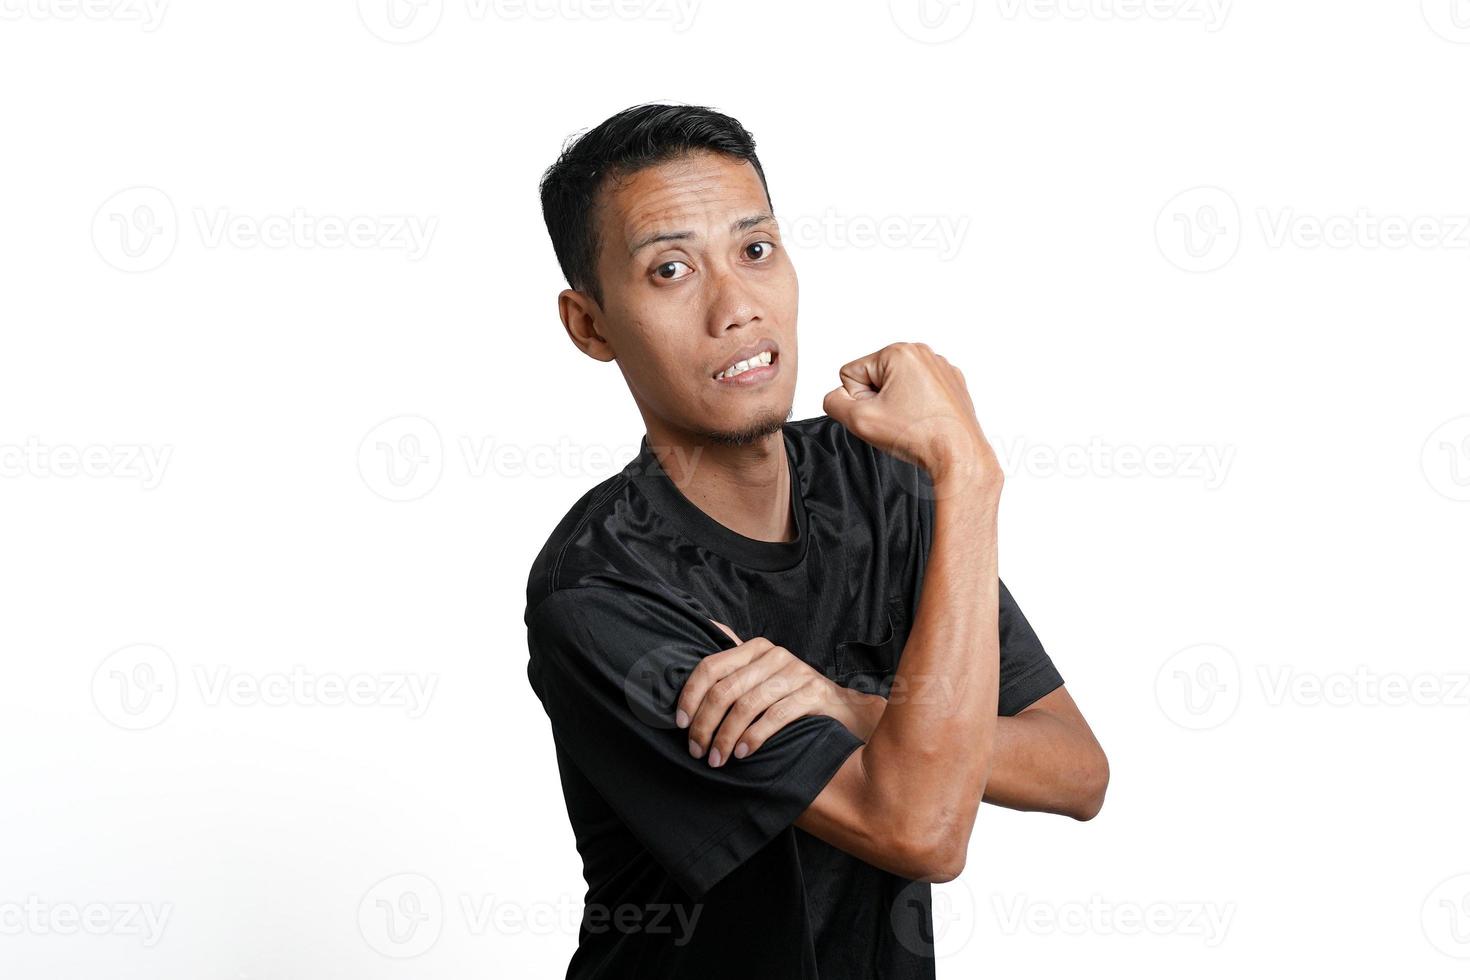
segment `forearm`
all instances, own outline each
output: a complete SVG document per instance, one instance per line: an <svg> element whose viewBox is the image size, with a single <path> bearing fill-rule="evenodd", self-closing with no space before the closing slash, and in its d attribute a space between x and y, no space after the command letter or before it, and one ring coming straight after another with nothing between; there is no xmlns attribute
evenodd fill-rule
<svg viewBox="0 0 1470 980"><path fill-rule="evenodd" d="M1106 764L1089 733L1079 732L1075 726L1049 712L1036 710L998 718L992 768L984 799L988 803L1022 811L1044 811L1087 821L1098 812L1107 782Z"/></svg>
<svg viewBox="0 0 1470 980"><path fill-rule="evenodd" d="M1085 820L1097 814L1107 780L1105 765L1099 774L1099 754L1092 739L1062 719L1046 711L1028 711L1016 716L998 716L990 770L982 802L1018 810L1047 812ZM856 736L869 740L887 708L888 700L879 695L853 692L841 720Z"/></svg>
<svg viewBox="0 0 1470 980"><path fill-rule="evenodd" d="M997 722L999 641L996 515L1000 489L997 482L960 494L937 485L933 545L916 617L896 671L894 685L902 690L941 689L946 697L936 705L927 698L895 698L885 709L861 753L868 799L876 818L887 823L890 834L918 852L940 856L943 864L962 865L974 819L991 773Z"/></svg>

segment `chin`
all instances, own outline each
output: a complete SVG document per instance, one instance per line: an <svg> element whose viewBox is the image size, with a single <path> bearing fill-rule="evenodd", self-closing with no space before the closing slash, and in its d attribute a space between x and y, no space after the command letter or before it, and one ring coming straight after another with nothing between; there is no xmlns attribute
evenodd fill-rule
<svg viewBox="0 0 1470 980"><path fill-rule="evenodd" d="M710 444L734 447L756 444L781 431L783 424L792 417L792 406L788 405L784 412L773 409L765 409L753 413L746 419L717 428L697 429L698 434L702 440Z"/></svg>

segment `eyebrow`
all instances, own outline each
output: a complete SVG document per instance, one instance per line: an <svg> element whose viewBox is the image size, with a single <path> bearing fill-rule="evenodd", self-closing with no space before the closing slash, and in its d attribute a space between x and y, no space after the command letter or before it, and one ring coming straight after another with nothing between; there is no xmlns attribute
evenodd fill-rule
<svg viewBox="0 0 1470 980"><path fill-rule="evenodd" d="M637 240L630 250L630 257L635 255L644 248L654 244L669 241L687 240L696 237L695 232L693 231L656 232ZM739 234L767 222L775 222L773 215L764 212L738 219L730 225L731 234Z"/></svg>

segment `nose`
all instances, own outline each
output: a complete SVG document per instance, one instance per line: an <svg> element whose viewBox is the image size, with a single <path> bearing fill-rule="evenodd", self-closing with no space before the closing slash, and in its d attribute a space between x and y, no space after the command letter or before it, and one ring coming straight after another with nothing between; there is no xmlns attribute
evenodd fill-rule
<svg viewBox="0 0 1470 980"><path fill-rule="evenodd" d="M712 292L708 313L709 333L713 336L718 336L732 329L738 329L761 319L761 304L751 285L743 278L738 270L730 268L719 268L711 271L710 278Z"/></svg>

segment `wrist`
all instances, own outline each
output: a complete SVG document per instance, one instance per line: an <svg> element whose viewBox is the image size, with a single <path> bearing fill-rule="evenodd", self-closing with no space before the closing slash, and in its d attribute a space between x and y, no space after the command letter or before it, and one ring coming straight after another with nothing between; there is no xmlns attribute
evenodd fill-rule
<svg viewBox="0 0 1470 980"><path fill-rule="evenodd" d="M842 719L844 726L865 742L867 742L881 719L887 704L887 699L879 695L843 689L846 693L845 717Z"/></svg>
<svg viewBox="0 0 1470 980"><path fill-rule="evenodd" d="M958 493L977 493L998 498L1004 483L1004 475L992 449L983 437L978 434L965 440L944 445L943 449L926 468L937 498Z"/></svg>

